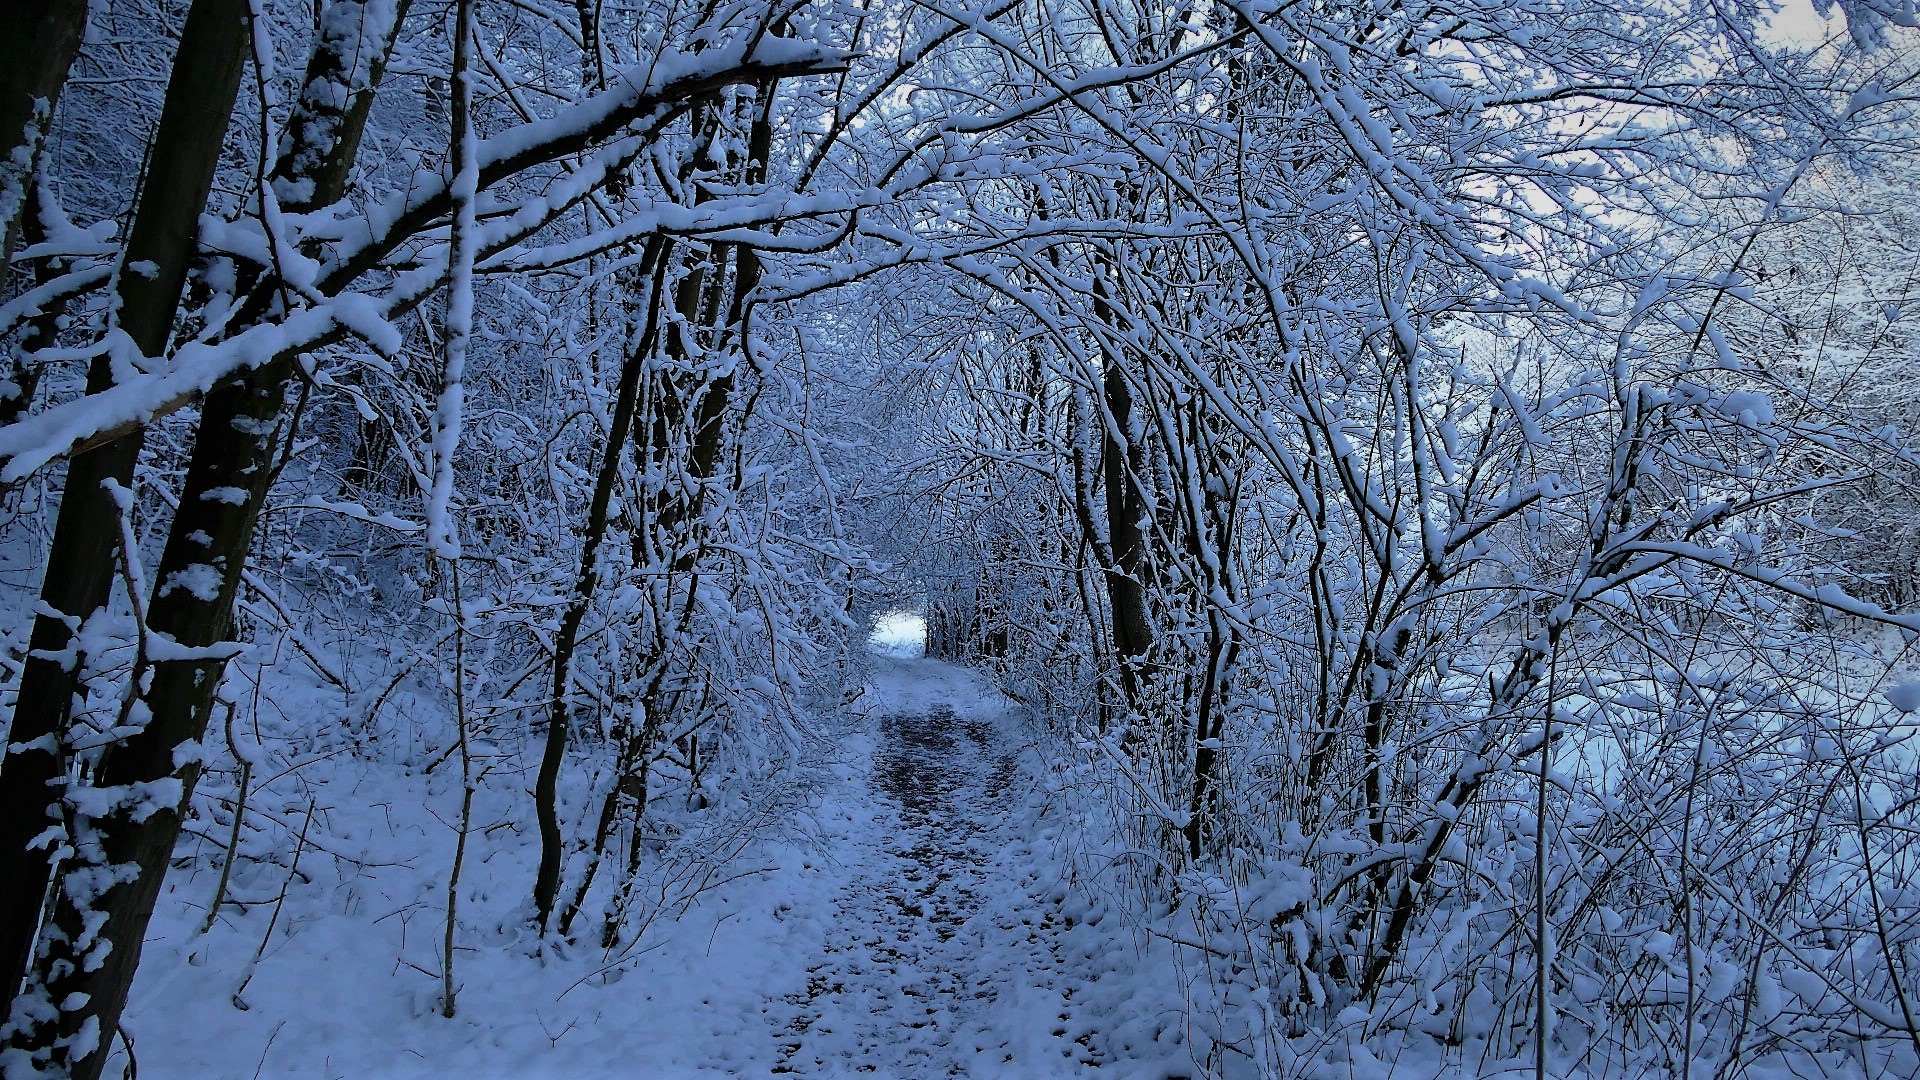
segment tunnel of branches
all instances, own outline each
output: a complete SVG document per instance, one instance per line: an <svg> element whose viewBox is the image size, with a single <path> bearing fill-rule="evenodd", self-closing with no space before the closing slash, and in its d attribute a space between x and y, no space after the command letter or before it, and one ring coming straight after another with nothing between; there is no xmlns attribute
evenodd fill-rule
<svg viewBox="0 0 1920 1080"><path fill-rule="evenodd" d="M84 1077L101 1070L170 867L232 865L252 787L290 762L335 753L460 780L447 907L495 834L472 828L474 800L508 799L529 864L514 917L540 940L614 946L633 935L652 816L731 812L741 791L801 790L802 751L877 663L868 636L989 672L1033 725L1033 743L1082 804L1097 880L1144 926L1178 911L1198 964L1259 979L1259 1039L1302 1039L1360 1008L1374 1026L1546 1055L1548 1043L1684 1046L1690 1062L1854 1039L1878 1054L1920 1053L1915 796L1906 651L1920 625L1911 296L1915 247L1912 6L1847 0L1817 32L1705 2L859 2L53 0L8 9L0 52L6 385L0 401L10 734L0 785L10 1060Z"/></svg>

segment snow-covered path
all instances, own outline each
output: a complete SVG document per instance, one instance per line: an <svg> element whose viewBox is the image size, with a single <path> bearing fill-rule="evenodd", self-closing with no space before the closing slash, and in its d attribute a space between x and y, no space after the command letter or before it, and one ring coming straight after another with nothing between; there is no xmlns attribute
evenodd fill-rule
<svg viewBox="0 0 1920 1080"><path fill-rule="evenodd" d="M1057 914L997 858L1017 843L1022 814L1011 812L1016 763L1011 733L987 700L992 691L966 670L931 660L881 659L868 710L873 741L868 769L853 771L839 797L867 804L866 828L845 831L835 857L849 875L831 902L823 952L766 1011L779 1054L775 1072L803 1076L1073 1076L1096 1064L1087 1031L1074 1021L1073 989L1061 962Z"/></svg>
<svg viewBox="0 0 1920 1080"><path fill-rule="evenodd" d="M824 751L788 776L805 787L806 810L748 843L714 879L678 880L685 867L648 863L647 896L693 887L698 893L613 954L586 945L540 948L526 931L524 894L535 846L510 828L525 819L525 803L509 799L485 808L498 844L483 850L464 921L458 1017L438 1014L438 943L447 851L445 787L423 805L419 779L345 757L316 766L313 792L335 825L329 846L342 849L350 828L392 872L376 880L359 863L310 856L301 869L338 876L355 900L322 888L291 889L285 917L256 965L268 910L234 909L209 936L198 933L209 882L181 874L152 940L131 1016L143 1076L310 1080L631 1080L731 1080L778 1075L836 1080L840 1077L1149 1080L1189 1074L1178 998L1146 978L1132 938L1069 883L1061 836L1072 827L1023 748L1032 735L1015 708L981 675L939 661L877 657L869 687L839 720ZM240 978L252 971L244 1011L231 1003ZM285 876L245 884L269 897Z"/></svg>

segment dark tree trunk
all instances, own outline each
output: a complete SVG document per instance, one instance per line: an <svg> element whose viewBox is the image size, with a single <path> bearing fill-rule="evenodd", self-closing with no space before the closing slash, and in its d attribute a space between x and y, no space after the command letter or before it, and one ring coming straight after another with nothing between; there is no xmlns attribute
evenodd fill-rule
<svg viewBox="0 0 1920 1080"><path fill-rule="evenodd" d="M545 933L558 898L565 844L558 817L558 779L565 755L571 719L571 666L582 622L598 585L598 557L608 528L612 494L616 488L633 420L642 374L656 347L664 276L659 271L667 243L656 237L643 254L640 272L651 279L643 330L635 336L624 362L608 436L589 509L575 586L555 639L552 689L541 764L536 777L535 808L541 843L541 856L535 879L534 897L538 926ZM603 808L602 823L596 842L596 860L610 825L610 810ZM607 797L609 809L619 790L619 778ZM567 925L578 906L578 899L569 906Z"/></svg>
<svg viewBox="0 0 1920 1080"><path fill-rule="evenodd" d="M69 68L78 50L87 17L87 0L13 0L0 6L0 237L0 282L3 282L20 237L20 223L28 208L41 146Z"/></svg>
<svg viewBox="0 0 1920 1080"><path fill-rule="evenodd" d="M1190 857L1201 858L1213 841L1212 823L1217 814L1217 773L1222 769L1221 747L1233 674L1243 643L1239 626L1217 602L1206 604L1207 636L1200 691L1195 706L1193 760L1188 820L1184 829ZM1241 584L1232 570L1240 479L1223 431L1197 406L1191 415L1193 457L1204 474L1195 505L1188 505L1194 572L1201 576L1208 596L1220 595L1237 604L1242 594Z"/></svg>
<svg viewBox="0 0 1920 1080"><path fill-rule="evenodd" d="M636 564L657 564L667 573L659 595L653 649L641 658L639 696L646 727L629 735L635 748L626 753L610 799L621 798L613 826L632 829L625 869L602 926L602 946L617 943L644 849L642 831L653 748L679 708L677 692L665 689L697 614L700 560L707 549L703 511L710 485L721 474L736 394L734 367L705 371L705 358L745 344L751 295L762 273L757 251L746 245L717 243L684 252L684 272L673 289L674 321L659 338L667 363L656 387L653 420L646 428L647 439L633 447L638 468L663 480L633 537ZM772 143L771 103L778 79L770 77L755 81L757 111L748 124L747 153L729 183L763 184ZM724 120L710 97L695 106L691 126L697 137L682 182L694 181L702 144L719 136ZM673 468L676 439L685 439L684 472L675 477ZM697 182L696 202L709 197Z"/></svg>
<svg viewBox="0 0 1920 1080"><path fill-rule="evenodd" d="M1110 349L1103 351L1102 392L1106 423L1103 429L1101 462L1111 563L1103 569L1111 615L1111 632L1123 690L1129 709L1141 706L1141 667L1153 642L1145 586L1148 570L1146 523L1150 508L1143 487L1146 464L1131 388L1118 356ZM1102 311L1101 317L1111 323L1111 312Z"/></svg>
<svg viewBox="0 0 1920 1080"><path fill-rule="evenodd" d="M145 934L189 796L201 770L197 760L175 767L175 749L201 736L225 659L168 660L154 665L152 683L144 698L151 718L139 732L108 750L92 782L97 786L157 785L171 778L179 780L179 801L140 817L120 810L95 821L104 858L110 865L134 867L134 875L88 904L60 892L56 898L47 985L53 1001L83 1003L60 1011L62 1036L79 1034L93 1021L97 1050L68 1059L73 1076L91 1080L99 1074L135 972ZM216 474L249 495L244 505L205 498L206 490L189 487L176 514L162 566L187 567L208 564L222 569L216 594L208 599L200 585L185 585L179 571L162 571L148 615L152 626L182 646L203 649L225 640L239 581L240 561L214 562L212 552L245 548L259 502L253 495L265 487L281 398L277 383L264 387L222 385L208 397L209 408L218 403L231 416L259 422L265 432L256 434L235 423L199 433L189 470ZM109 950L95 967L99 945L87 949L83 929L88 914L106 915L97 937ZM200 535L182 540L183 524Z"/></svg>
<svg viewBox="0 0 1920 1080"><path fill-rule="evenodd" d="M108 486L128 486L143 439L137 431L72 457L40 595L41 607L68 616L36 618L8 739L29 748L6 758L0 792L0 879L10 883L0 902L0 950L9 1012L31 958L41 909L53 871L48 848L26 849L29 842L48 827L64 772L55 743L68 724L76 691L73 625L83 622L106 605L115 572L120 509ZM210 187L244 63L249 5L246 0L196 0L188 15L155 136L141 196L117 278L118 326L143 356L164 354L196 237L195 228ZM89 371L88 392L100 392L113 384L111 363L101 356ZM37 1040L25 1031L17 1039Z"/></svg>
<svg viewBox="0 0 1920 1080"><path fill-rule="evenodd" d="M175 766L175 749L203 735L225 660L211 651L203 658L158 662L142 699L150 718L141 732L106 752L94 783L109 787L179 780L179 802L141 817L116 811L97 822L103 854L113 864L131 864L136 874L91 900L56 894L46 977L52 1000L84 1002L60 1015L62 1065L85 1080L98 1076L118 1023L185 807L200 771L197 763ZM147 614L151 630L189 649L214 647L228 636L233 604L284 426L281 409L294 361L284 356L217 385L207 396L179 503L157 571ZM380 69L379 60L364 57L359 29L372 15L366 0L336 0L363 9L361 19L326 19L283 141L272 179L288 211L298 213L332 203L341 196ZM197 0L180 52L199 79L220 66L225 96L194 94L199 115L225 118L232 109L246 43L247 0L218 0L225 32L216 49L191 47L193 23L214 0ZM248 297L245 323L272 311L272 282L260 281ZM149 184L172 180L159 155L171 146L164 113ZM125 445L122 465L129 471L140 444L136 433L94 454ZM107 915L93 946L82 934L89 912ZM216 131L205 166L203 197L221 141ZM218 578L213 590L189 583L209 566ZM108 548L96 571L110 576L113 554ZM91 1042L71 1043L73 1036L91 1029ZM398 15L383 42L390 49ZM181 219L191 227L198 205ZM77 493L70 476L67 499Z"/></svg>

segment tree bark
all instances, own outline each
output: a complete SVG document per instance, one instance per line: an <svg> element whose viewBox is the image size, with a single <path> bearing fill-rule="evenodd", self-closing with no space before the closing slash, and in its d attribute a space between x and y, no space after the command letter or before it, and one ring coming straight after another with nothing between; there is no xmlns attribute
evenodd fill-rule
<svg viewBox="0 0 1920 1080"><path fill-rule="evenodd" d="M88 0L16 0L0 6L0 236L0 282L4 282L20 236L20 223L28 207L41 147L61 90L84 33Z"/></svg>
<svg viewBox="0 0 1920 1080"><path fill-rule="evenodd" d="M140 815L122 809L96 822L104 857L110 865L130 865L135 873L94 899L56 894L49 955L42 968L51 1001L83 1003L60 1011L54 1061L84 1080L98 1076L120 1016L183 814L200 770L197 761L175 767L175 749L203 734L225 659L202 658L158 662L142 699L150 716L142 731L105 752L93 783L108 788L179 780L178 803ZM217 386L206 398L185 482L147 608L150 631L187 648L208 648L226 639L234 601L281 433L280 410L295 361L285 356ZM361 31L373 17L391 18L380 55L390 48L399 13L374 14L369 0L337 0L362 9L360 19L326 18L271 179L287 211L296 213L332 203L342 194L380 69L379 61L365 58ZM190 83L219 65L223 94L193 94L198 115L225 118L231 111L245 55L247 0L197 0L181 48ZM210 3L221 7L223 37L204 48L194 45L193 22ZM118 452L113 463L129 477L142 440L137 432L93 453ZM164 113L149 185L173 181L160 156L172 145ZM183 253L170 297L177 298L198 201L179 232ZM206 149L200 203L216 162L221 132L214 132ZM110 580L114 555L108 546L83 568ZM160 353L174 307L170 298L154 346L141 341L143 353ZM273 293L257 287L248 298L256 312ZM86 931L90 913L107 917L98 931ZM78 494L70 471L66 499Z"/></svg>
<svg viewBox="0 0 1920 1080"><path fill-rule="evenodd" d="M542 853L536 874L534 897L538 927L545 934L557 901L565 846L558 816L558 777L564 761L571 719L571 665L582 623L598 583L598 556L608 528L612 495L617 483L634 414L642 374L655 348L664 277L659 270L668 243L657 236L642 255L641 272L652 278L643 331L637 335L625 358L586 525L575 588L555 639L552 689L542 759L536 778L535 803ZM595 847L604 842L608 814L603 809L601 830ZM608 795L609 807L617 796L619 778ZM568 924L578 903L570 905Z"/></svg>
<svg viewBox="0 0 1920 1080"><path fill-rule="evenodd" d="M1112 638L1127 708L1138 711L1142 704L1141 667L1153 643L1145 587L1148 571L1146 521L1151 509L1142 486L1147 467L1131 387L1114 347L1102 347L1102 390L1104 421L1100 456L1111 564L1103 568L1110 609ZM1106 325L1117 325L1115 315L1102 289L1096 288L1096 315Z"/></svg>
<svg viewBox="0 0 1920 1080"><path fill-rule="evenodd" d="M143 439L136 431L71 459L40 595L41 609L62 614L36 618L9 732L9 745L24 746L0 768L0 879L10 884L0 901L0 951L9 1014L32 956L43 902L53 871L51 847L27 848L48 827L64 773L56 742L68 724L78 687L75 628L105 606L114 580L120 511L105 484L129 485ZM155 135L143 190L117 276L118 328L142 356L164 354L195 242L197 222L209 191L244 64L249 6L246 0L196 0L186 20ZM104 355L93 362L86 387L91 394L114 385L113 364Z"/></svg>

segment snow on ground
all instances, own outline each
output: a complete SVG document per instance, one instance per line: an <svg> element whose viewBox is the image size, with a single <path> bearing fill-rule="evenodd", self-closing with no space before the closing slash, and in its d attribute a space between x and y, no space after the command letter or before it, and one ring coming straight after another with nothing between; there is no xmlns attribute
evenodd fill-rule
<svg viewBox="0 0 1920 1080"><path fill-rule="evenodd" d="M973 675L945 663L884 661L871 691L878 730L866 773L867 825L845 838L857 870L819 916L827 920L825 949L805 970L804 983L770 1012L781 1031L779 1073L840 1076L863 1071L885 1076L1069 1076L1099 1064L1088 1022L1073 1015L1073 987L1062 969L1059 917L1045 899L1027 895L1001 875L1014 867L997 858L1018 842L1023 807L1013 802L1017 763L1003 715Z"/></svg>
<svg viewBox="0 0 1920 1080"><path fill-rule="evenodd" d="M836 719L828 754L813 762L801 829L766 825L792 817L791 804L766 805L756 837L720 867L655 853L643 875L655 914L637 940L611 954L588 944L539 950L526 925L535 846L526 794L504 776L484 785L461 903L457 1016L438 1015L441 941L457 777L348 754L292 754L299 770L259 785L249 812L263 860L238 871L214 929L200 934L218 860L197 854L198 871L173 874L134 991L127 1024L144 1078L595 1080L602 1078L837 1077L1164 1080L1174 1077L1457 1078L1527 1072L1526 1063L1492 1062L1471 1047L1446 1050L1412 1037L1367 1037L1364 1017L1290 1046L1272 1063L1213 1051L1208 1033L1241 1031L1250 1009L1195 953L1170 944L1200 934L1171 916L1116 915L1122 859L1101 852L1107 830L1059 772L1050 772L1028 719L979 673L917 655L911 640L877 643L867 684ZM724 833L729 819L719 806L687 817ZM1788 1075L1763 1064L1755 1076Z"/></svg>
<svg viewBox="0 0 1920 1080"><path fill-rule="evenodd" d="M1184 1072L1177 1000L1148 1005L1127 973L1134 947L1121 929L1071 904L1044 796L1020 753L1022 721L979 675L899 649L876 657L872 682L849 709L811 811L810 832L754 842L676 920L656 919L630 950L610 957L593 947L539 958L524 923L534 847L524 797L506 784L483 786L475 858L462 891L457 1017L437 1015L452 778L408 775L389 764L318 762L300 796L259 797L261 818L297 830L312 797L327 849L308 844L270 935L267 928L286 868L262 865L237 878L230 892L249 906L226 910L210 935L198 934L213 875L173 875L127 1018L144 1077L480 1078L799 1076L1161 1077ZM268 943L243 993L235 993L263 936Z"/></svg>

